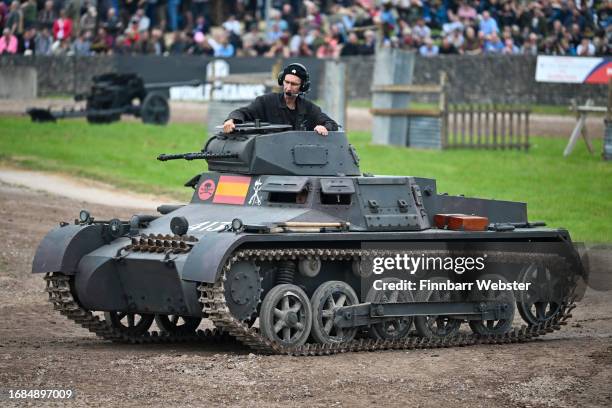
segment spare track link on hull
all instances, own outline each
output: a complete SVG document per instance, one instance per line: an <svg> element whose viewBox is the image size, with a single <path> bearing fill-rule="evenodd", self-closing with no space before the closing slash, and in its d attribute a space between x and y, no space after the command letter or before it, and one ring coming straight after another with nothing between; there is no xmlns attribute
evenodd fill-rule
<svg viewBox="0 0 612 408"><path fill-rule="evenodd" d="M171 334L164 332L151 331L141 335L133 335L122 332L106 323L104 319L79 305L72 293L70 283L72 277L58 273L50 273L45 276L46 284L46 290L49 296L49 300L60 313L89 331L106 340L122 343L140 344L163 343L196 342L217 343L233 341L229 335L218 329L208 329L186 334Z"/></svg>
<svg viewBox="0 0 612 408"><path fill-rule="evenodd" d="M233 254L224 267L222 276L214 284L204 283L199 284L200 302L204 305L203 310L218 328L228 333L255 351L264 354L282 354L296 356L316 356L342 353L384 350L407 350L467 346L481 344L499 344L525 342L560 329L571 316L570 312L575 307L574 288L570 291L570 295L564 299L562 306L556 315L546 322L531 326L523 326L515 328L504 334L483 336L475 334L460 334L447 339L416 337L408 337L396 340L359 339L344 343L327 344L309 343L298 347L289 348L272 341L253 328L233 317L225 301L224 276L234 263L241 261L278 261L317 257L323 261L365 259L381 256L393 256L395 252L380 250L341 249L280 249L258 250L240 250ZM544 262L548 265L566 267L565 261L559 256L548 254L528 254L512 252L488 252L488 261L515 263L519 260L526 262ZM441 255L449 252L437 252Z"/></svg>

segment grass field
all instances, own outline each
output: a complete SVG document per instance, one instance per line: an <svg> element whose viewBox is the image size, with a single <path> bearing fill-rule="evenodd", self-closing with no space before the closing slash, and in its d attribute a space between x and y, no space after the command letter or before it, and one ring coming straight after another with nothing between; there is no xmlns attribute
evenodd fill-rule
<svg viewBox="0 0 612 408"><path fill-rule="evenodd" d="M369 145L370 134L365 132L352 132L348 135L361 156L361 171L378 174L413 175L436 178L439 192L527 202L531 220L545 220L549 226L568 228L575 240L591 242L612 242L612 224L607 221L612 213L612 163L603 162L599 155L590 156L581 142L571 156L564 160L562 153L566 139L532 137L532 147L529 153L514 151L470 151L466 150L436 151L419 150ZM197 151L201 148L206 137L204 129L200 125L176 124L166 127L148 126L133 122L123 122L101 126L91 126L80 120L64 121L57 124L32 124L28 118L0 118L0 160L6 163L34 169L53 171L104 181L122 187L149 193L168 193L180 199L190 197L190 191L182 186L185 181L206 168L205 161L186 162L180 161L161 163L155 159L158 154ZM601 140L594 140L596 151L601 152Z"/></svg>

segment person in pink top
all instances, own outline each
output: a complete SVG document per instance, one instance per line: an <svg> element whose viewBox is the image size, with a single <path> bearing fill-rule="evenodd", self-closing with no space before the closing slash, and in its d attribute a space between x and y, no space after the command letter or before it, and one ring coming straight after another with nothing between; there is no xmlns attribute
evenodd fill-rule
<svg viewBox="0 0 612 408"><path fill-rule="evenodd" d="M53 29L54 39L61 40L65 38L70 38L72 34L72 20L66 17L64 10L60 10L60 15L58 19L53 23Z"/></svg>
<svg viewBox="0 0 612 408"><path fill-rule="evenodd" d="M18 44L17 37L11 34L10 28L6 28L3 30L3 34L0 38L0 54L8 53L9 54L16 54L17 52Z"/></svg>
<svg viewBox="0 0 612 408"><path fill-rule="evenodd" d="M459 6L457 12L458 17L462 20L466 19L473 20L476 18L477 14L477 10L465 1L461 1Z"/></svg>

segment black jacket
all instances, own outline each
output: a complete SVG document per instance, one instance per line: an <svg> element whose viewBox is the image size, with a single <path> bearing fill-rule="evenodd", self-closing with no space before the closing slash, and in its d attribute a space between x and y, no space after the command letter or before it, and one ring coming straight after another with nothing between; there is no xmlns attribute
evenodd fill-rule
<svg viewBox="0 0 612 408"><path fill-rule="evenodd" d="M313 130L318 125L323 125L330 131L335 131L339 129L337 123L320 110L318 106L302 97L298 97L296 104L297 115L294 115L285 103L284 94L280 93L270 93L258 97L247 106L235 110L230 113L227 119L233 119L235 123L251 122L257 119L274 124L285 124L292 125L294 130Z"/></svg>

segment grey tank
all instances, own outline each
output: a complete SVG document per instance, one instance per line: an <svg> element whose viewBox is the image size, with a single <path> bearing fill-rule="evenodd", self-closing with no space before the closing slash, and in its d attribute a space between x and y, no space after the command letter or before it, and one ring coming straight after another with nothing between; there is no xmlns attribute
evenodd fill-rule
<svg viewBox="0 0 612 408"><path fill-rule="evenodd" d="M67 292L81 314L106 313L87 328L106 338L132 341L153 336L152 321L156 322L161 337L194 336L201 319L209 318L216 327L256 350L290 350L310 341L321 345L348 344L361 333L377 339L399 341L415 328L419 336L449 340L466 322L476 335L508 336L515 308L529 325L543 325L564 316L569 296L586 277L567 230L544 228L542 224L529 222L525 203L439 194L434 179L410 176L374 175L360 172L358 155L343 132L330 132L326 138L312 132L284 131L282 126L240 126L234 134L219 134L208 140L201 154L160 156L161 160L180 158L206 158L209 169L185 183L194 190L191 202L182 206L160 206L155 215L136 215L130 220L99 221L83 215L83 221L54 228L42 241L33 259L33 273L46 273L51 301L60 309L66 306L59 293ZM510 282L548 279L548 287L563 286L554 299L543 293L501 300L482 293L479 299L466 292L448 293L434 290L385 293L372 291L372 263L375 257L393 253L442 255L490 251L493 277ZM489 226L477 232L436 228L436 214L460 214L487 217ZM451 274L439 270L408 275L408 280L427 278L468 282L483 276ZM258 329L247 329L259 317ZM82 321L66 312L69 317L84 326Z"/></svg>

